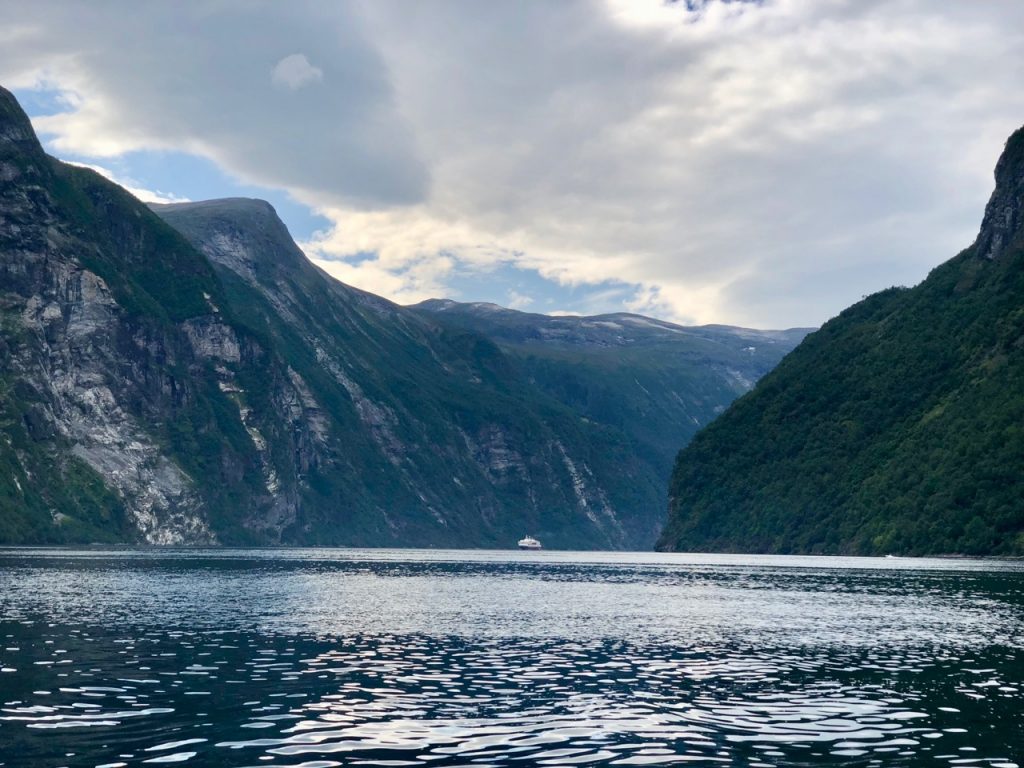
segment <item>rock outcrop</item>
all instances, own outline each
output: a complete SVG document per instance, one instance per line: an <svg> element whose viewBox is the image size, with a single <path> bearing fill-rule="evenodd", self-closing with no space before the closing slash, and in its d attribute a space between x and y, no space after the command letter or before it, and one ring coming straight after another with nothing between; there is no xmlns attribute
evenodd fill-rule
<svg viewBox="0 0 1024 768"><path fill-rule="evenodd" d="M1020 238L1024 216L1024 128L1020 128L1008 140L1005 149L997 164L995 171L996 186L986 208L979 235L974 245L975 254L982 259L995 259L1012 246L1021 244Z"/></svg>

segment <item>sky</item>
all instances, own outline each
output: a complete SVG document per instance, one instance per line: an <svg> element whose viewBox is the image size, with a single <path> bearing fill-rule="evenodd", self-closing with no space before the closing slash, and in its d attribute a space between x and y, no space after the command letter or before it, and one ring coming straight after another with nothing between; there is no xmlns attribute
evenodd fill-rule
<svg viewBox="0 0 1024 768"><path fill-rule="evenodd" d="M549 313L637 312L687 324L721 323L763 328L817 326L863 296L892 285L913 285L973 241L992 185L992 171L1006 137L1024 122L1024 3L999 0L749 0L599 0L288 2L229 0L154 3L5 0L0 9L0 84L16 93L51 155L99 169L143 199L163 201L249 195L270 200L309 257L336 278L404 304L442 296Z"/></svg>

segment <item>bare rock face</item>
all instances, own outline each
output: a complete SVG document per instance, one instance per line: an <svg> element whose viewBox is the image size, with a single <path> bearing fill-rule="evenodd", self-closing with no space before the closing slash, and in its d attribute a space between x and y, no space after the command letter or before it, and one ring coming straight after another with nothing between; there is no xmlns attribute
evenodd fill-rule
<svg viewBox="0 0 1024 768"><path fill-rule="evenodd" d="M232 328L215 317L204 317L186 321L182 326L192 346L193 350L198 357L209 360L218 360L231 363L238 363L241 359L241 347L236 333Z"/></svg>
<svg viewBox="0 0 1024 768"><path fill-rule="evenodd" d="M1009 139L995 169L996 186L986 208L981 228L974 246L976 256L990 260L995 259L1015 243L1024 224L1024 128L1017 130Z"/></svg>
<svg viewBox="0 0 1024 768"><path fill-rule="evenodd" d="M119 305L106 281L84 264L80 256L95 249L95 245L79 238L63 217L50 189L61 181L35 139L27 120L8 93L0 91L0 149L6 182L0 194L0 262L4 326L10 341L4 345L5 410L10 416L24 407L23 419L33 449L13 452L18 468L38 486L34 489L45 498L49 483L64 481L78 472L76 462L93 471L125 509L128 536L155 544L208 543L216 541L191 478L165 451L149 430L140 409L132 402L145 396L132 370L133 364L149 367L154 356L168 357L163 338L148 333ZM137 358L126 365L124 341L138 334L148 337L155 349L132 349ZM55 458L64 478L47 477L33 461L34 452ZM76 521L72 510L54 507L47 511L59 527Z"/></svg>
<svg viewBox="0 0 1024 768"><path fill-rule="evenodd" d="M220 311L227 301L209 263L137 200L89 171L65 166L44 155L26 118L10 94L0 88L0 163L6 183L0 189L0 412L5 441L0 444L0 468L11 477L8 495L0 491L0 541L128 540L157 544L210 544L247 529L261 540L278 541L297 516L301 472L320 463L324 428L322 415L309 389L247 331Z"/></svg>

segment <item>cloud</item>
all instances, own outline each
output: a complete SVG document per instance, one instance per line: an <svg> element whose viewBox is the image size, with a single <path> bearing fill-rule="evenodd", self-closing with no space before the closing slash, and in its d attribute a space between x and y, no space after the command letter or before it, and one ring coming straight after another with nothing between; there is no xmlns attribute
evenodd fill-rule
<svg viewBox="0 0 1024 768"><path fill-rule="evenodd" d="M323 71L311 64L304 54L291 54L278 61L271 71L271 78L273 83L278 86L285 87L291 90L297 90L313 83L323 81Z"/></svg>
<svg viewBox="0 0 1024 768"><path fill-rule="evenodd" d="M249 184L286 189L307 203L379 208L418 202L428 194L429 172L418 153L412 130L397 107L383 60L364 32L357 6L299 0L285 4L266 2L208 2L145 5L105 0L83 5L72 0L14 1L0 5L0 80L11 86L45 85L65 90L75 109L35 121L57 152L103 159L143 150L178 150L206 157ZM276 65L283 66L283 82L301 85L320 70L322 79L317 87L277 87L267 75ZM302 50L310 71L291 56Z"/></svg>
<svg viewBox="0 0 1024 768"><path fill-rule="evenodd" d="M375 5L368 25L390 69L397 100L413 126L433 179L430 198L415 206L368 212L330 211L339 225L315 245L327 253L377 249L385 269L439 250L472 265L480 258L509 259L567 287L616 280L637 286L625 307L686 321L802 326L820 322L863 294L896 283L912 283L971 240L991 185L991 168L1007 134L1024 119L1024 94L1013 84L1022 73L1021 10L910 3L781 1L761 4L703 4L696 12L657 3L624 19L620 11L644 6L519 5L473 14L395 11L394 5Z"/></svg>
<svg viewBox="0 0 1024 768"><path fill-rule="evenodd" d="M403 263L399 268L385 269L376 258L356 261L315 258L311 261L330 275L345 283L388 298L400 304L411 304L449 294L443 283L443 277L452 271L453 260L441 257Z"/></svg>
<svg viewBox="0 0 1024 768"><path fill-rule="evenodd" d="M163 204L170 203L191 202L188 198L165 192L139 187L134 180L121 177L105 167L93 164L71 161L67 161L72 165L89 169L98 173L102 176L125 189L141 201L148 203L158 203Z"/></svg>
<svg viewBox="0 0 1024 768"><path fill-rule="evenodd" d="M534 304L534 299L527 295L521 293L515 290L508 290L507 306L513 309L524 309Z"/></svg>
<svg viewBox="0 0 1024 768"><path fill-rule="evenodd" d="M533 270L559 286L625 285L620 306L677 320L772 326L816 324L867 293L895 283L912 283L972 240L991 186L991 170L1006 137L1024 118L1024 4L861 0L785 0L667 3L656 0L414 4L377 0L365 3L143 5L128 13L67 3L6 3L0 15L0 78L10 82L47 82L67 91L74 107L66 114L37 120L59 149L102 158L140 149L172 148L205 155L246 181L281 188L326 215L334 225L303 244L317 263L343 279L399 300L444 294L455 276L485 275L498 266ZM278 88L265 74L297 55L293 79Z"/></svg>

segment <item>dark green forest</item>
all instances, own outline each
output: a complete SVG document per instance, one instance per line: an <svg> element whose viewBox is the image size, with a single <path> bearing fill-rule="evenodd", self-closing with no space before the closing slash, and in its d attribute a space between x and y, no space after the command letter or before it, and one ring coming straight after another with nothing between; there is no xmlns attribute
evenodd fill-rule
<svg viewBox="0 0 1024 768"><path fill-rule="evenodd" d="M1019 226L1024 174L1024 132L1018 131L1009 141L997 171L997 187L976 244L937 268L918 287L886 289L847 309L810 336L771 373L680 452L670 486L670 520L658 544L661 549L792 553L1024 555L1024 253Z"/></svg>

